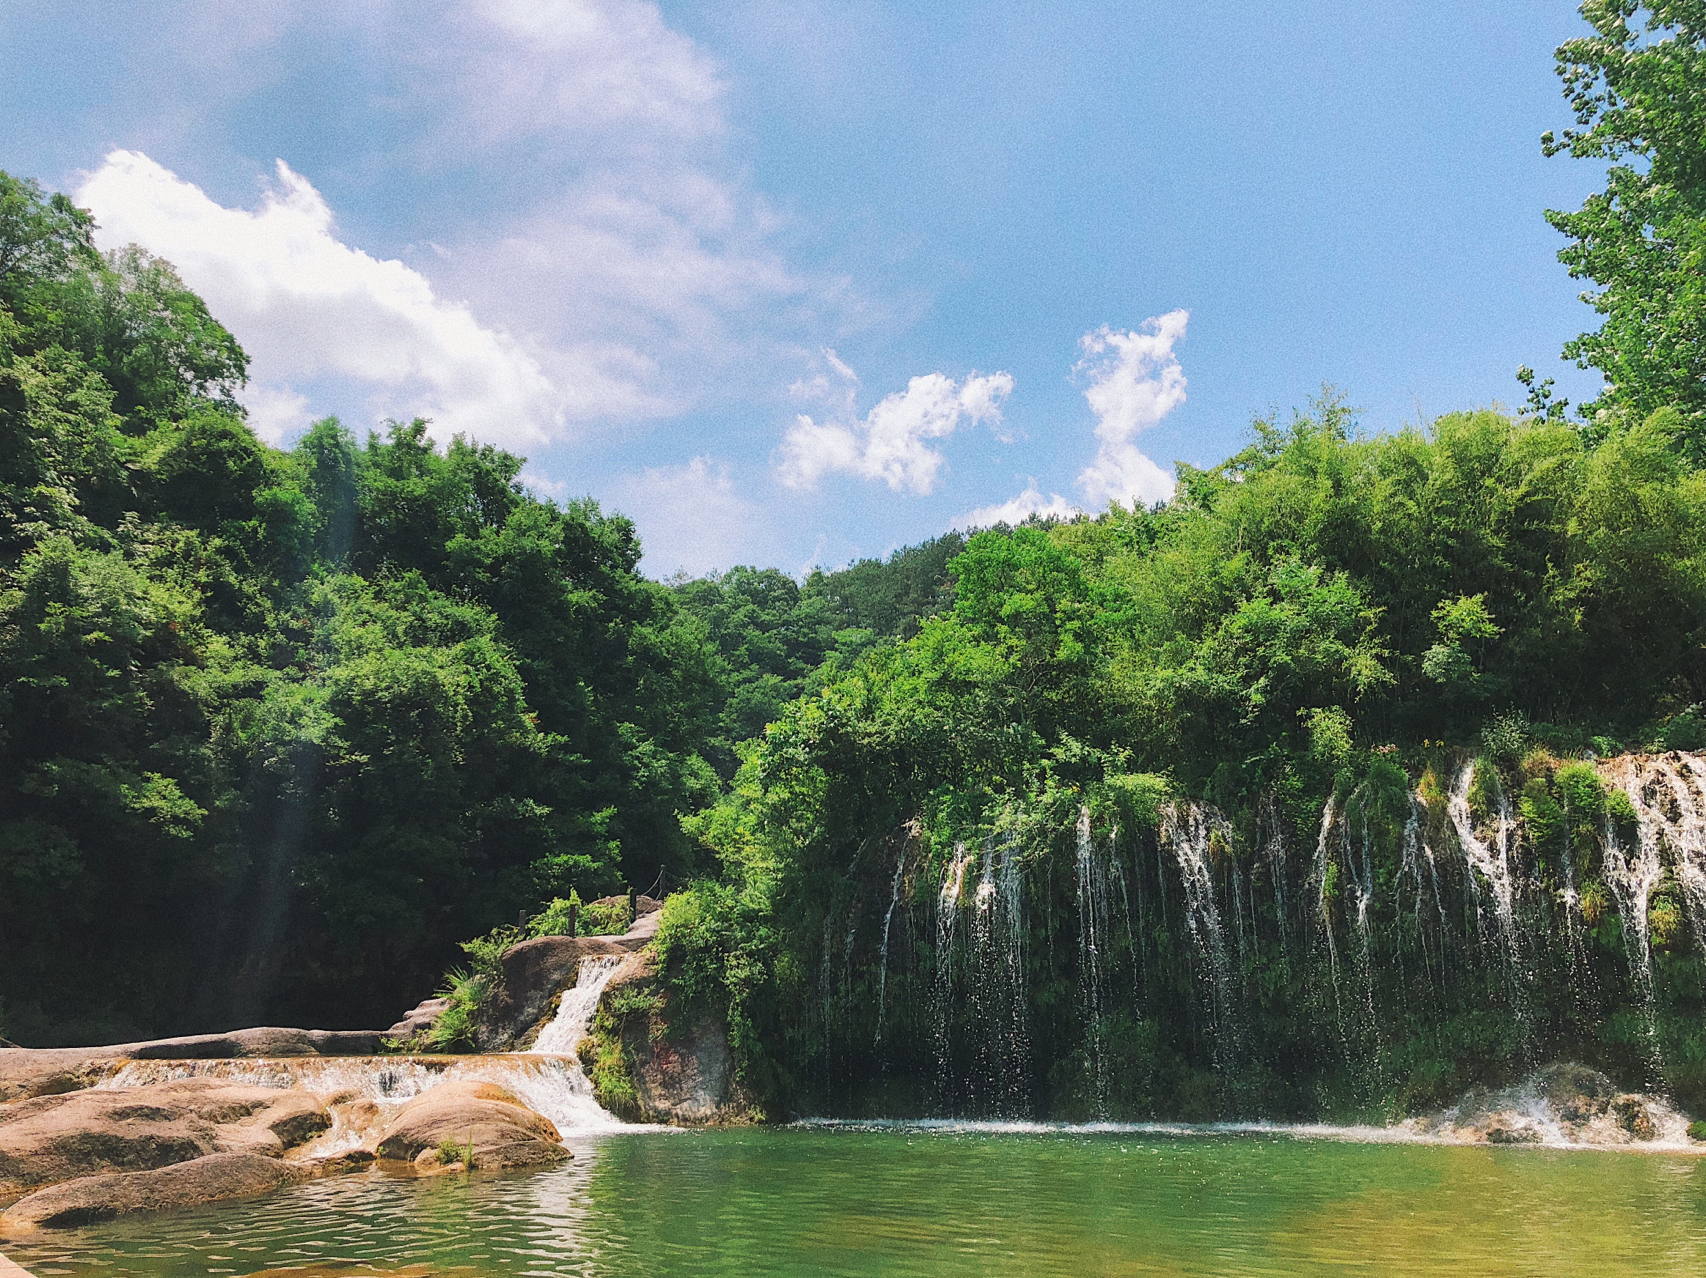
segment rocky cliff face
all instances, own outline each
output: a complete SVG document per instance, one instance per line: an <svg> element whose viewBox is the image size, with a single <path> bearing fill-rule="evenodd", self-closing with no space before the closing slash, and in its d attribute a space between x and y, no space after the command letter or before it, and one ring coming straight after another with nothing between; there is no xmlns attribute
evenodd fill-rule
<svg viewBox="0 0 1706 1278"><path fill-rule="evenodd" d="M600 1104L626 1121L678 1125L726 1124L758 1121L762 1118L739 1085L725 1025L708 1011L674 1003L651 950L633 954L608 978L591 1034L581 1043L581 1058Z"/></svg>

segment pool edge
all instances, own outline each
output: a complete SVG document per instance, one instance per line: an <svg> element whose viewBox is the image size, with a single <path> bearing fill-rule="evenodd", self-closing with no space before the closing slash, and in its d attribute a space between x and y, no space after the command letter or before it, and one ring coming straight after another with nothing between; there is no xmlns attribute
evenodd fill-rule
<svg viewBox="0 0 1706 1278"><path fill-rule="evenodd" d="M19 1265L0 1254L0 1278L35 1278L32 1274Z"/></svg>

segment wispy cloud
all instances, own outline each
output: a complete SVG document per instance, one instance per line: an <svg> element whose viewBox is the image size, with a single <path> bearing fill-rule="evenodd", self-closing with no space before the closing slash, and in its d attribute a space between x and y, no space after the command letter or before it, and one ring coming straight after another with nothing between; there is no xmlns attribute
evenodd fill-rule
<svg viewBox="0 0 1706 1278"><path fill-rule="evenodd" d="M309 401L290 386L293 379L336 375L353 379L374 393L376 417L426 415L444 431L464 430L497 443L522 446L549 440L561 430L563 397L528 350L513 336L479 322L467 307L439 297L427 279L401 261L382 261L339 240L328 205L308 181L279 161L276 181L256 210L226 208L141 153L114 150L76 194L101 222L100 240L107 247L135 242L170 260L250 351L258 377L249 399L261 430L275 438L307 420Z"/></svg>
<svg viewBox="0 0 1706 1278"><path fill-rule="evenodd" d="M646 468L619 481L612 495L621 509L633 517L644 544L643 569L657 577L682 571L697 575L751 561L758 554L764 529L762 509L737 491L726 463L709 456L696 456L684 465Z"/></svg>
<svg viewBox="0 0 1706 1278"><path fill-rule="evenodd" d="M1100 445L1093 461L1080 475L1077 484L1092 507L1099 508L1112 501L1149 503L1171 497L1174 478L1137 447L1135 436L1158 423L1186 399L1186 380L1173 349L1185 334L1189 313L1181 308L1145 321L1140 330L1121 332L1105 326L1081 338L1083 356L1075 370L1089 377L1085 397L1099 421L1095 433Z"/></svg>
<svg viewBox="0 0 1706 1278"><path fill-rule="evenodd" d="M1015 385L1010 374L999 372L987 375L974 374L959 382L938 372L912 378L906 391L888 394L860 421L850 412L846 420L818 422L802 413L787 431L774 457L778 477L787 487L813 489L824 475L840 472L886 483L891 489L923 496L933 491L946 458L927 442L952 435L962 424L1000 423L1002 402ZM852 379L852 370L831 355L832 363L843 376Z"/></svg>
<svg viewBox="0 0 1706 1278"><path fill-rule="evenodd" d="M1069 519L1082 513L1076 505L1056 492L1044 497L1033 478L1023 492L1005 502L977 508L962 515L952 522L951 527L963 529L989 528L999 524L1018 525L1033 515L1063 519Z"/></svg>

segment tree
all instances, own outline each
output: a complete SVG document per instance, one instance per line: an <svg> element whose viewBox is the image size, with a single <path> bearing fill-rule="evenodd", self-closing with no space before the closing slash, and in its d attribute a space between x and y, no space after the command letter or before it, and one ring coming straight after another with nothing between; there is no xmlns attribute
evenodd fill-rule
<svg viewBox="0 0 1706 1278"><path fill-rule="evenodd" d="M96 225L90 212L76 207L63 193L44 197L38 183L0 171L0 303L15 309L20 292L32 280L64 278L76 265L90 266L99 260L91 237Z"/></svg>
<svg viewBox="0 0 1706 1278"><path fill-rule="evenodd" d="M1565 42L1556 50L1557 70L1579 127L1542 136L1544 154L1611 161L1604 191L1593 194L1577 212L1547 211L1547 220L1573 241L1558 254L1574 278L1593 280L1600 291L1582 295L1604 319L1601 328L1567 342L1562 355L1603 373L1608 384L1600 398L1582 407L1583 416L1605 423L1624 415L1639 419L1668 406L1682 412L1686 425L1676 442L1697 464L1706 460L1706 2L1694 0L1585 0L1580 9L1595 33Z"/></svg>

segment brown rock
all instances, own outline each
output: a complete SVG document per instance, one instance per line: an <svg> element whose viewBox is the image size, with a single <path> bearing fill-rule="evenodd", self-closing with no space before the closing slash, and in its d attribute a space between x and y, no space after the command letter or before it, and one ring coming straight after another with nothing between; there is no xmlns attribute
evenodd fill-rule
<svg viewBox="0 0 1706 1278"><path fill-rule="evenodd" d="M20 1233L39 1228L75 1227L124 1215L266 1193L302 1178L300 1171L278 1160L246 1154L214 1154L163 1168L84 1177L38 1191L18 1201L0 1217L0 1233Z"/></svg>
<svg viewBox="0 0 1706 1278"><path fill-rule="evenodd" d="M411 1102L389 1124L374 1147L378 1158L412 1163L421 1152L447 1142L473 1146L475 1167L482 1169L545 1166L570 1158L553 1123L524 1106L513 1094L495 1084L472 1081L450 1081L432 1088Z"/></svg>
<svg viewBox="0 0 1706 1278"><path fill-rule="evenodd" d="M96 1089L19 1101L0 1107L0 1195L101 1173L154 1169L223 1151L272 1157L330 1127L331 1117L317 1099L303 1091L274 1089L208 1079L191 1079L120 1090Z"/></svg>
<svg viewBox="0 0 1706 1278"><path fill-rule="evenodd" d="M1485 1140L1492 1144L1526 1144L1541 1143L1542 1134L1532 1126L1514 1120L1511 1116L1504 1114L1493 1115L1484 1129Z"/></svg>
<svg viewBox="0 0 1706 1278"><path fill-rule="evenodd" d="M658 1034L650 1016L630 1016L621 1027L622 1048L637 1102L621 1115L633 1121L687 1125L749 1121L751 1110L735 1083L727 1034L722 1022L706 1016L671 1025L667 1033ZM651 950L643 950L623 962L610 976L604 988L603 1000L617 998L625 991L654 992L657 975L656 962ZM584 1053L594 1047L590 1039L582 1043Z"/></svg>
<svg viewBox="0 0 1706 1278"><path fill-rule="evenodd" d="M1610 1104L1611 1111L1619 1126L1635 1140L1645 1141L1655 1139L1659 1132L1644 1098L1637 1094L1623 1094L1615 1097Z"/></svg>

